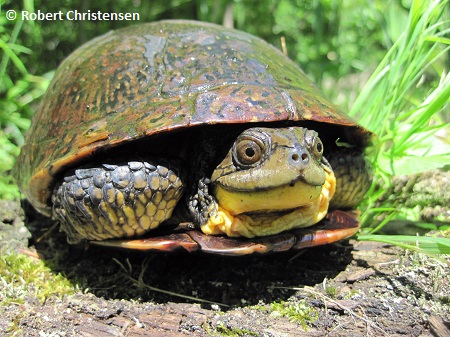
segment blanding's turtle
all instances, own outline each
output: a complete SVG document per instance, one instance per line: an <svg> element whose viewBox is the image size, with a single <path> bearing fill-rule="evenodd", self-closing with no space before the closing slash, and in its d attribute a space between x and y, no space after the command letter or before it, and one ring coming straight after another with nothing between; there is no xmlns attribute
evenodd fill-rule
<svg viewBox="0 0 450 337"><path fill-rule="evenodd" d="M248 34L216 25L189 21L161 21L112 31L81 46L61 64L34 118L16 167L16 174L21 190L37 210L58 220L71 243L87 240L100 244L130 248L168 251L180 249L232 255L288 250L329 243L353 235L359 228L358 218L351 210L359 203L371 184L370 166L362 155L372 135L326 100L301 70L278 50L260 39ZM347 143L346 147L337 146L338 141Z"/></svg>

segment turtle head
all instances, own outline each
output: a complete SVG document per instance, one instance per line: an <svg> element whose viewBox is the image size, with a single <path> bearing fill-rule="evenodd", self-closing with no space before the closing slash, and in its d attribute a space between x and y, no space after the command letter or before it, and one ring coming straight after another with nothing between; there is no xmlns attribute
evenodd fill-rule
<svg viewBox="0 0 450 337"><path fill-rule="evenodd" d="M249 128L239 135L226 156L214 171L211 177L212 193L217 203L216 210L212 211L207 222L201 226L203 232L210 234L219 234L224 233L230 236L243 236L247 237L271 235L293 228L310 226L321 220L327 214L329 201L334 193L335 179L331 168L323 155L323 144L315 131L300 127L274 129L270 128Z"/></svg>

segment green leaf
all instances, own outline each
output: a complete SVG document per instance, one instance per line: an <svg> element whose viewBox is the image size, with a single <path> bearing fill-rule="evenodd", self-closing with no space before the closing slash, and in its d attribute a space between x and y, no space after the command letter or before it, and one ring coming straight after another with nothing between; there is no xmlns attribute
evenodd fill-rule
<svg viewBox="0 0 450 337"><path fill-rule="evenodd" d="M441 238L418 236L396 235L359 235L357 240L366 241L373 241L382 242L390 244L399 246L403 248L425 253L430 254L441 254L450 255L450 239L446 238Z"/></svg>

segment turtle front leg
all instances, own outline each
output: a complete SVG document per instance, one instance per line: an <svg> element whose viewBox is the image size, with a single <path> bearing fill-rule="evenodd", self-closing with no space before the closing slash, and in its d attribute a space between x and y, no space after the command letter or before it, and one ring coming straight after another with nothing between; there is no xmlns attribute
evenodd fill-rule
<svg viewBox="0 0 450 337"><path fill-rule="evenodd" d="M73 175L66 176L61 184L55 187L52 197L53 207L53 216L60 221L62 230L68 234L68 242L76 243L82 240L103 240L107 239L140 236L148 231L157 227L163 222L170 218L175 207L183 193L184 187L182 180L173 170L161 165L153 165L146 162L139 162L135 161L122 165L110 165L104 164L98 168L77 169Z"/></svg>
<svg viewBox="0 0 450 337"><path fill-rule="evenodd" d="M361 202L371 185L373 176L372 171L372 166L359 151L350 148L348 149L341 149L333 154L326 156L334 172L336 179L336 192L330 203L330 207L336 209L349 209L354 208Z"/></svg>
<svg viewBox="0 0 450 337"><path fill-rule="evenodd" d="M240 236L229 230L238 219L220 206L214 197L210 193L209 189L210 179L203 178L198 181L198 188L195 194L188 200L188 207L195 224L200 226L200 228L204 234L213 235L226 234L229 236Z"/></svg>

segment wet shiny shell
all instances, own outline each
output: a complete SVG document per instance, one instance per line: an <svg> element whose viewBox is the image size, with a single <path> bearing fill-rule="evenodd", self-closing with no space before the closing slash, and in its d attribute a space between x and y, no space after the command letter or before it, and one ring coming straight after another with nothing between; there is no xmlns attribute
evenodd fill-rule
<svg viewBox="0 0 450 337"><path fill-rule="evenodd" d="M277 49L257 37L238 31L211 24L188 21L163 21L135 26L107 33L81 46L61 64L34 118L16 167L17 176L21 189L34 206L43 213L49 214L51 210L49 203L53 180L61 171L73 166L99 149L173 130L203 124L214 124L312 120L341 126L343 131L342 139L352 142L364 143L368 133L321 96L316 88L300 69Z"/></svg>

